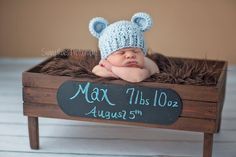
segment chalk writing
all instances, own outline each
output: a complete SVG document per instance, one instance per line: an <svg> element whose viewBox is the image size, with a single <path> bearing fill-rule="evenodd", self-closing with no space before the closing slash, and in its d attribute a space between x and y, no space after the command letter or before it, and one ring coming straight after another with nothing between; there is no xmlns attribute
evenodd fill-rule
<svg viewBox="0 0 236 157"><path fill-rule="evenodd" d="M145 86L128 85L106 84L86 82L70 81L65 81L59 88L57 92L57 100L60 107L65 113L69 115L90 118L111 120L124 121L145 123L158 124L164 124L166 125L174 123L178 118L181 113L182 109L182 102L180 98L176 92L170 89L143 87Z"/></svg>
<svg viewBox="0 0 236 157"><path fill-rule="evenodd" d="M168 100L168 97L166 93L164 92L160 92L159 97L158 96L158 90L156 90L155 93L154 101L153 106L155 106L159 105L161 107L166 107L164 106L171 107L178 107L178 102L176 101Z"/></svg>
<svg viewBox="0 0 236 157"><path fill-rule="evenodd" d="M144 100L142 91L140 92L139 90L135 91L135 88L129 88L125 91L127 92L125 93L130 95L129 98L129 102L130 106L132 104L149 105L149 103L150 99L145 99Z"/></svg>
<svg viewBox="0 0 236 157"><path fill-rule="evenodd" d="M137 115L138 116L142 116L142 111L138 110L130 110L132 111L123 110L116 112L112 112L104 110L98 110L96 106L94 108L87 113L85 113L86 116L90 116L96 118L101 118L110 120L111 119L120 119L124 120L129 119L135 119Z"/></svg>
<svg viewBox="0 0 236 157"><path fill-rule="evenodd" d="M81 85L81 84L78 85L78 89L76 93L70 98L71 100L77 98L75 97L79 96L80 92L82 92L82 94L83 94L85 98L88 103L94 103L94 101L96 101L100 102L105 100L108 104L114 106L115 104L110 101L107 95L107 89L105 89L93 88L91 93L89 93L90 82L89 84L89 82L85 85L84 89ZM100 96L101 95L103 96Z"/></svg>
<svg viewBox="0 0 236 157"><path fill-rule="evenodd" d="M178 107L178 102L176 101L169 100L168 96L166 92L160 92L160 94L158 94L158 90L155 90L155 93L153 97L144 98L143 96L143 92L134 88L128 88L125 93L128 95L129 95L129 103L130 105L134 104L145 105L150 105L150 100L153 100L153 105L151 105L157 107L155 106L166 107L164 106L171 107Z"/></svg>

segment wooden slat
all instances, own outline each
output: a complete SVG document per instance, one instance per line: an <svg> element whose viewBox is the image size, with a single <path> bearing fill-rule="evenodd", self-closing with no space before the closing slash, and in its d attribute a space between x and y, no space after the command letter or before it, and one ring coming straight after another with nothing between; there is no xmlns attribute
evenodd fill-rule
<svg viewBox="0 0 236 157"><path fill-rule="evenodd" d="M174 124L170 125L158 125L141 123L131 122L133 123L122 121L114 121L102 119L84 118L79 117L75 116L71 116L67 115L60 109L58 105L48 104L31 103L25 102L24 105L24 115L30 116L33 117L41 117L56 118L67 119L85 121L96 122L100 122L116 124L121 124L139 126L149 127L158 128L174 129L179 130L193 131L200 132L204 132L213 133L215 130L216 124L215 126L216 122L215 120L205 119L190 118L180 117Z"/></svg>
<svg viewBox="0 0 236 157"><path fill-rule="evenodd" d="M219 96L218 96L219 98L217 106L217 116L218 114L217 119L217 132L221 131L220 130L221 125L222 113L225 97L226 86L227 74L227 61L224 65L223 69L221 74L217 85Z"/></svg>
<svg viewBox="0 0 236 157"><path fill-rule="evenodd" d="M156 88L167 88L175 90L180 96L183 99L188 100L205 101L212 102L216 102L219 100L218 96L218 91L216 87L217 86L197 86L189 85L171 84L152 82L140 82L135 84L139 86L144 86ZM101 82L108 83L113 84L111 83L123 85L126 84L130 84L130 83L120 80L115 80L103 81L102 82L100 78L95 79L93 78L75 78L63 76L55 76L37 73L28 72L24 72L22 76L23 76L23 86L28 87L44 88L57 89L64 82L68 80L84 81L95 82Z"/></svg>
<svg viewBox="0 0 236 157"><path fill-rule="evenodd" d="M216 86L218 86L216 87L220 89L223 85L226 78L225 77L225 76L227 72L228 63L226 62L225 62L222 68L221 74L220 75Z"/></svg>
<svg viewBox="0 0 236 157"><path fill-rule="evenodd" d="M183 100L183 108L181 116L183 117L200 118L216 119L217 117L217 110L216 103L212 103L206 102L195 101Z"/></svg>
<svg viewBox="0 0 236 157"><path fill-rule="evenodd" d="M181 116L185 117L189 117L202 118L216 119L217 114L216 109L216 103L205 102L197 101L182 100L183 104L183 110ZM56 93L57 93L56 89L52 89L34 88L26 87L24 88L23 89L23 98L25 102L35 103L50 104L57 104L57 102Z"/></svg>

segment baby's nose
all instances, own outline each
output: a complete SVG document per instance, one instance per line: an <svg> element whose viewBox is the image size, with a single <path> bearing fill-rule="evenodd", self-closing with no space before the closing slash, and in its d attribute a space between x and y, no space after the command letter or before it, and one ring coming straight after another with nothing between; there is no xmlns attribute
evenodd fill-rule
<svg viewBox="0 0 236 157"><path fill-rule="evenodd" d="M135 53L132 51L126 51L126 58L130 59L131 58L132 59L136 57Z"/></svg>

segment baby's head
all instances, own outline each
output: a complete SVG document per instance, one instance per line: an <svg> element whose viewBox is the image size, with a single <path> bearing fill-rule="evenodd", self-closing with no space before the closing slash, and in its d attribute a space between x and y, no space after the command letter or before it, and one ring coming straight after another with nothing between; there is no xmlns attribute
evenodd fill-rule
<svg viewBox="0 0 236 157"><path fill-rule="evenodd" d="M116 51L111 54L106 58L112 65L120 67L132 67L143 68L144 66L144 54L142 50L143 49L137 48L123 48Z"/></svg>
<svg viewBox="0 0 236 157"><path fill-rule="evenodd" d="M127 50L131 50L134 52L139 51L140 55L141 56L145 56L147 51L144 39L144 37L143 33L151 28L152 24L152 20L150 16L146 13L141 12L134 14L130 21L118 21L109 25L107 21L104 18L98 17L92 19L89 24L89 29L92 35L99 39L99 47L101 55L101 59L108 59L114 56L117 58L117 53L118 55L120 51Z"/></svg>

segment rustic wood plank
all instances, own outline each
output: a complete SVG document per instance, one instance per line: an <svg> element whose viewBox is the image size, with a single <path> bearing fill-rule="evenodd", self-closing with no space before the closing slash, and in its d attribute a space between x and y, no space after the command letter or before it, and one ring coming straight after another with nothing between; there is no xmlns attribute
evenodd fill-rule
<svg viewBox="0 0 236 157"><path fill-rule="evenodd" d="M189 85L171 84L152 82L140 82L136 84L140 86L145 86L155 88L167 88L175 90L178 93L182 99L189 100L203 101L216 102L218 101L218 91L216 87L214 86L197 86ZM91 78L75 78L64 76L55 76L38 73L28 72L24 72L22 76L23 84L23 86L27 87L46 88L54 89L58 89L60 85L64 82L68 80L82 81L91 82L96 82L116 84L125 85L123 84L128 84L130 83L120 80L116 80L104 81L103 82L101 78L95 78L97 79Z"/></svg>
<svg viewBox="0 0 236 157"><path fill-rule="evenodd" d="M217 83L216 87L219 89L223 86L225 79L225 75L227 72L228 67L227 69L228 65L228 62L225 62L222 68L222 70Z"/></svg>
<svg viewBox="0 0 236 157"><path fill-rule="evenodd" d="M67 125L70 123L52 124L41 124L41 120L44 118L39 118L40 122L40 137L57 138L80 139L91 140L95 139L108 140L121 140L144 141L178 141L185 142L183 141L202 142L203 137L201 133L197 132L190 132L173 130L149 128L143 127L139 127L123 125L102 125L99 123L93 124L86 122L71 123L71 125ZM0 124L1 133L0 131L0 137L5 136L23 136L28 137L27 125L23 124ZM224 138L219 138L214 141L218 142L231 141L235 141L236 137L234 136L233 131L224 131ZM60 118L59 120L63 122Z"/></svg>
<svg viewBox="0 0 236 157"><path fill-rule="evenodd" d="M72 156L81 157L123 157L125 156L123 155L116 154L118 155L110 154L101 154L83 153L72 153L68 152L66 153L48 152L37 152L15 151L7 151L1 152L0 150L0 156L3 157L21 157L19 156L26 157L74 157ZM127 154L129 155L125 155L127 157L153 157L153 155L137 155ZM183 157L181 156L174 156L158 155L154 157ZM184 156L187 157L194 157L194 156ZM195 157L198 157L196 155Z"/></svg>
<svg viewBox="0 0 236 157"><path fill-rule="evenodd" d="M219 80L218 85L217 83L217 87L219 91L218 94L219 92L219 99L217 107L217 128L216 132L218 133L220 131L221 123L222 112L225 99L226 86L227 74L227 63L225 63L221 74Z"/></svg>
<svg viewBox="0 0 236 157"><path fill-rule="evenodd" d="M176 152L175 155L178 156L183 156L189 155L200 156L201 152L201 146L200 142L184 141L186 142L172 141L167 142L159 141L141 141L119 140L107 140L99 139L101 140L93 139L89 140L81 139L56 138L41 137L41 143L42 149L37 151L33 150L33 151L29 149L27 135L26 137L18 136L12 136L10 137L1 137L0 145L1 147L0 151L2 150L6 151L10 151L14 150L17 152L26 152L38 154L47 154L47 157L51 156L51 154L57 154L59 157L69 153L72 156L81 156L86 155L95 157L99 156L110 157L143 157L141 156L148 157L153 157L153 156L157 157L162 154L174 154L170 152ZM8 146L6 143L15 143L15 145ZM21 142L15 142L19 140Z"/></svg>
<svg viewBox="0 0 236 157"><path fill-rule="evenodd" d="M106 154L93 154L83 153L85 154L79 153L66 153L50 152L38 152L22 151L14 151L9 150L11 151L0 151L0 156L3 157L21 157L19 156L26 157L74 157L72 156L81 157L108 157L108 155ZM134 154L133 157L153 157L153 156L149 155L151 156L142 155L136 156ZM179 157L177 156L155 156L158 157ZM114 157L120 157L116 155L117 156L113 156ZM111 156L109 157L113 157L112 156L112 153ZM128 156L131 157L132 157L132 156Z"/></svg>
<svg viewBox="0 0 236 157"><path fill-rule="evenodd" d="M188 117L203 118L216 119L216 107L217 109L216 103L206 102L197 101L183 100L183 109L181 115L183 117ZM47 104L57 104L57 101L56 96L57 90L55 89L35 88L25 87L23 89L23 100L26 102L36 103Z"/></svg>
<svg viewBox="0 0 236 157"><path fill-rule="evenodd" d="M129 127L129 126L113 124L87 122L70 120L61 119L49 118L41 118L40 116L40 126L48 125L55 126L59 126L63 125L70 126L79 126L77 127L84 126L93 126L109 128L111 127L115 128L124 127ZM26 116L22 116L23 111L18 111L20 112L11 112L5 113L7 112L1 112L0 115L0 124L19 125L23 125L27 126L27 118ZM222 133L218 135L221 137L224 136L224 131L232 131L236 132L236 116L235 112L228 112L224 110L223 116L222 119L222 125L221 127Z"/></svg>
<svg viewBox="0 0 236 157"><path fill-rule="evenodd" d="M93 155L93 156L104 155L104 157L122 156L123 157L138 157L143 154L146 157L157 157L162 154L167 155L173 155L181 157L187 157L185 156L196 157L202 157L202 141L146 141L119 140L102 140L95 139L87 140L83 139L63 138L59 138L41 137L41 143L42 149L35 151L29 149L27 136L7 136L1 137L0 144L0 152L12 151L21 152L25 152L37 154L45 154L51 157L51 154L58 154L59 157L68 154L72 156ZM236 152L235 150L236 144L235 142L230 142L225 141L214 143L213 157L234 157ZM120 151L124 149L126 151ZM2 156L5 157L5 155Z"/></svg>
<svg viewBox="0 0 236 157"><path fill-rule="evenodd" d="M137 123L133 123L122 121L116 121L97 119L88 118L84 118L73 116L66 115L59 107L58 105L52 104L46 104L32 103L24 102L24 115L35 117L41 117L58 118L76 120L84 121L99 122L109 123L116 124L123 124L127 125L140 126L158 128L174 129L179 130L193 131L200 132L206 132L213 133L215 130L216 124L215 120L207 119L202 119L190 118L180 117L174 124L168 125L157 125L151 124Z"/></svg>
<svg viewBox="0 0 236 157"><path fill-rule="evenodd" d="M111 140L121 140L144 141L161 141L165 142L170 141L178 141L182 142L187 141L198 142L202 142L203 138L202 133L196 132L190 132L166 129L161 129L141 127L122 125L111 125L98 123L94 123L78 121L69 121L71 120L63 121L62 119L58 119L61 123L54 124L56 123L41 124L42 120L47 118L39 118L40 122L40 137L57 138L80 139L90 140L94 139ZM0 123L0 127L1 131L0 133L0 137L5 136L23 136L28 137L27 125L23 124L8 124L4 123L4 124ZM221 134L215 134L214 143L221 143L225 142L229 143L236 142L235 130L223 130ZM78 122L76 123L69 123L71 122Z"/></svg>

